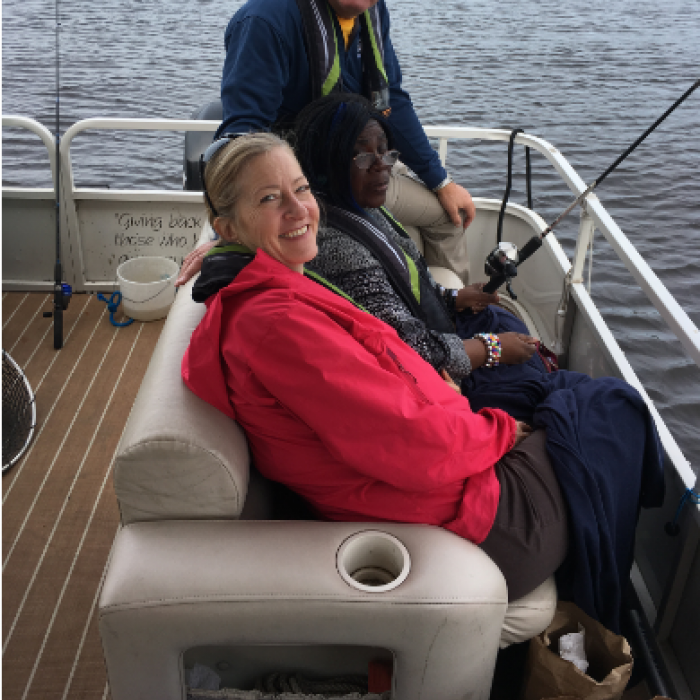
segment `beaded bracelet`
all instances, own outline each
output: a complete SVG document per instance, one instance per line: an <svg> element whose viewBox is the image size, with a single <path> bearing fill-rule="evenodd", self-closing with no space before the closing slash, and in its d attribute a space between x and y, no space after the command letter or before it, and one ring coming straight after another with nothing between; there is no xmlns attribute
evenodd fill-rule
<svg viewBox="0 0 700 700"><path fill-rule="evenodd" d="M477 339L484 343L487 350L488 356L485 365L487 367L495 367L499 365L502 352L501 342L498 335L490 333L478 333L473 336L473 339Z"/></svg>

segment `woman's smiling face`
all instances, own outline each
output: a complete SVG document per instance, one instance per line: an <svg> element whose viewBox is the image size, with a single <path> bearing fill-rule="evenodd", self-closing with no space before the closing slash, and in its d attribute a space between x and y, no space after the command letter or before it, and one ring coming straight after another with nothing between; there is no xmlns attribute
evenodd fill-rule
<svg viewBox="0 0 700 700"><path fill-rule="evenodd" d="M303 264L314 258L318 252L316 242L319 219L319 209L316 201L310 190L308 182L292 152L287 147L279 147L255 158L245 167L245 178L242 184L234 217L221 217L215 221L215 228L221 237L230 242L239 242L254 250L261 248L272 257L296 272L303 272Z"/></svg>
<svg viewBox="0 0 700 700"><path fill-rule="evenodd" d="M352 192L356 202L363 208L378 208L384 204L390 178L391 166L377 158L369 168L364 170L358 168L354 161L350 164L350 180ZM388 141L386 133L377 121L372 118L359 135L355 144L354 154L371 153L382 155L388 151Z"/></svg>

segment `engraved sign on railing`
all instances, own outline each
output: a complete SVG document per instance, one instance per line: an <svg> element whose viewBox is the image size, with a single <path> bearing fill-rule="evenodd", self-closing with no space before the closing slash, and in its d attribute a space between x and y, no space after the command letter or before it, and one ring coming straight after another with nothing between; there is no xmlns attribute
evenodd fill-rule
<svg viewBox="0 0 700 700"><path fill-rule="evenodd" d="M129 259L141 256L157 256L169 258L181 265L184 258L197 244L206 220L205 209L199 204L168 202L117 202L82 201L78 211L86 282L115 282L117 266Z"/></svg>

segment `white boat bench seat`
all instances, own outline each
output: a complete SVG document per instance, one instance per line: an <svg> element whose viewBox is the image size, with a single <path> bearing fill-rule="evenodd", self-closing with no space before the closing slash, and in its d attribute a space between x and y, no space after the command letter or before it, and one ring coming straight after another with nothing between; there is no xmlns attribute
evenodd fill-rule
<svg viewBox="0 0 700 700"><path fill-rule="evenodd" d="M439 527L386 523L341 523L304 520L304 512L289 513L295 500L285 488L269 483L251 466L245 436L237 424L190 392L181 380L180 363L191 334L204 313L204 306L191 301L191 283L178 293L141 386L118 449L114 467L114 482L123 526L117 536L99 604L99 624L113 700L185 698L184 663L211 648L229 649L228 666L256 663L267 672L281 670L269 663L271 649L310 648L300 672L314 670L314 655L339 646L347 650L331 674L358 672L357 661L378 648L393 661L394 698L442 700L488 697L498 648L534 637L552 621L557 595L552 579L525 598L508 605L505 582L496 565L476 546ZM394 535L407 550L410 562L407 578L390 591L357 590L341 577L335 555L351 535L369 530Z"/></svg>

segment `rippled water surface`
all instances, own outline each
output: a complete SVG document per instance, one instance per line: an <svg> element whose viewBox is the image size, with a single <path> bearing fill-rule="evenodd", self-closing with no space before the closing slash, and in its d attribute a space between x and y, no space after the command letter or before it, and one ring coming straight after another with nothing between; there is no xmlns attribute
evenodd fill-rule
<svg viewBox="0 0 700 700"><path fill-rule="evenodd" d="M524 129L557 145L587 183L592 181L700 76L700 3L686 0L593 0L579 5L552 0L499 2L492 0L455 1L387 0L392 19L392 38L402 66L405 84L424 123ZM243 3L206 0L123 0L119 3L61 2L61 130L81 119L98 116L184 118L218 94L223 56L223 33L229 17ZM700 89L596 190L604 205L696 324L700 324ZM598 233L593 278L593 297L697 473L700 463L700 370L693 364ZM55 129L55 5L37 0L3 0L2 6L3 36L3 113L29 116ZM181 188L182 135L121 132L82 135L73 148L78 185L120 188ZM475 196L501 197L505 182L506 152L504 144L456 147L448 157L448 167ZM35 137L23 131L3 130L3 184L49 186L48 162ZM566 188L557 182L548 163L534 155L534 207L547 221L555 218L571 199ZM556 233L570 254L577 218L571 216ZM522 176L515 180L512 200L524 202ZM517 174L524 171L521 153L514 160Z"/></svg>

